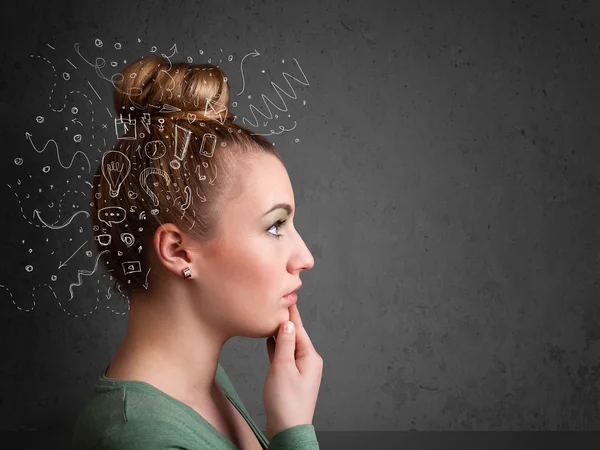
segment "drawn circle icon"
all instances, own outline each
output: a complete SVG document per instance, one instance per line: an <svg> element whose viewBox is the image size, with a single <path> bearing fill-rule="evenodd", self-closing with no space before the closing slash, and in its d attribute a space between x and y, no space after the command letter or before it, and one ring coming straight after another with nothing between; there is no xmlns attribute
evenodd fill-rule
<svg viewBox="0 0 600 450"><path fill-rule="evenodd" d="M48 173L50 170L50 166L45 166L42 170L44 173Z"/></svg>
<svg viewBox="0 0 600 450"><path fill-rule="evenodd" d="M76 143L77 143L81 142L82 138L82 135L80 134L76 134L73 138Z"/></svg>
<svg viewBox="0 0 600 450"><path fill-rule="evenodd" d="M38 116L37 115L36 120L39 123L43 123L44 121L44 117L42 116Z"/></svg>
<svg viewBox="0 0 600 450"><path fill-rule="evenodd" d="M95 45L100 48L103 46L103 42L100 39L96 39L95 41Z"/></svg>
<svg viewBox="0 0 600 450"><path fill-rule="evenodd" d="M155 52L157 51L157 47L156 46L152 46L150 50L150 52L154 53Z"/></svg>
<svg viewBox="0 0 600 450"><path fill-rule="evenodd" d="M91 257L92 257L92 251L86 251L86 256Z"/></svg>
<svg viewBox="0 0 600 450"><path fill-rule="evenodd" d="M71 113L73 114L77 114L78 112L78 108L74 107L71 108Z"/></svg>
<svg viewBox="0 0 600 450"><path fill-rule="evenodd" d="M120 236L122 242L129 248L134 244L135 240L133 235L129 233L122 233Z"/></svg>
<svg viewBox="0 0 600 450"><path fill-rule="evenodd" d="M121 44L117 42L117 43L114 44L114 48L118 50L120 50L122 48Z"/></svg>
<svg viewBox="0 0 600 450"><path fill-rule="evenodd" d="M172 169L173 168L175 170L179 169L181 166L180 162L176 160L173 160L169 163Z"/></svg>
<svg viewBox="0 0 600 450"><path fill-rule="evenodd" d="M166 147L165 143L161 140L154 140L146 143L144 150L148 158L153 159L159 159L163 157L166 153Z"/></svg>
<svg viewBox="0 0 600 450"><path fill-rule="evenodd" d="M51 278L52 281L56 281L57 280L57 276L56 275L52 275Z"/></svg>
<svg viewBox="0 0 600 450"><path fill-rule="evenodd" d="M199 54L202 55L204 53L203 50L199 50Z"/></svg>
<svg viewBox="0 0 600 450"><path fill-rule="evenodd" d="M228 57L228 61L231 62L233 59L233 55L229 55Z"/></svg>
<svg viewBox="0 0 600 450"><path fill-rule="evenodd" d="M22 165L23 163L23 158L17 157L19 158L15 158L14 163L17 165Z"/></svg>
<svg viewBox="0 0 600 450"><path fill-rule="evenodd" d="M64 71L62 75L64 80L67 81L70 79L70 74L66 72L65 73Z"/></svg>
<svg viewBox="0 0 600 450"><path fill-rule="evenodd" d="M193 58L190 56L188 56L187 59L188 63L193 63Z"/></svg>
<svg viewBox="0 0 600 450"><path fill-rule="evenodd" d="M112 67L117 67L118 63L116 61L112 61L111 64Z"/></svg>
<svg viewBox="0 0 600 450"><path fill-rule="evenodd" d="M32 272L33 270L33 266L31 265L27 265L25 268L27 272Z"/></svg>

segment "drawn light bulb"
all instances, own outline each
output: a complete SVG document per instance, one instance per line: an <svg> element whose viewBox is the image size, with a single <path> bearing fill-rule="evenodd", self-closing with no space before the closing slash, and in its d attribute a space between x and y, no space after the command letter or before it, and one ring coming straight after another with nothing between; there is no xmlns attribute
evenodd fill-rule
<svg viewBox="0 0 600 450"><path fill-rule="evenodd" d="M108 181L110 189L110 196L114 198L118 196L121 185L130 172L131 168L131 163L128 157L121 152L117 151L107 151L103 156L101 168L105 179Z"/></svg>

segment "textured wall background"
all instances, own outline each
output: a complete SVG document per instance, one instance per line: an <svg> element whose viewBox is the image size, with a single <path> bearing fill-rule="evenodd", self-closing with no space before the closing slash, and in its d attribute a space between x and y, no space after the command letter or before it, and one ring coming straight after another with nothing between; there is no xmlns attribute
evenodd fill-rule
<svg viewBox="0 0 600 450"><path fill-rule="evenodd" d="M72 123L69 118L35 124L36 115L50 114L48 96L56 79L51 69L29 55L42 55L66 67L76 42L92 56L97 37L107 45L122 42L121 56L130 61L148 52L151 45L166 53L177 43L180 58L190 55L218 58L234 54L234 63L225 67L234 93L241 89L239 61L256 48L262 55L247 60L247 91L254 99L241 99L237 114L250 117L248 104L259 105L261 93L278 100L271 80L288 90L282 71L301 77L291 59L296 58L311 85L292 84L298 99L285 98L297 129L271 137L284 157L294 188L298 212L295 223L315 258L315 267L304 275L298 304L313 343L326 362L314 423L317 430L600 430L600 291L599 226L600 179L598 87L600 42L598 2L378 1L283 2L279 1L105 1L19 2L2 8L9 24L4 28L0 88L3 152L1 177L3 252L0 283L12 291L0 290L1 369L0 420L3 431L60 430L68 433L95 380L111 358L126 329L126 306L121 299L97 296L98 282L87 280L70 303L67 287L92 261L82 253L74 257L51 292L37 270L25 272L25 264L58 265L57 248L68 256L92 232L83 217L67 234L29 225L36 204L14 196L15 179L22 174L12 160L35 155L24 133L32 133L38 147ZM268 366L264 340L236 338L227 343L221 361L258 424L265 429L261 393ZM110 84L96 79L98 134L104 105L110 107ZM57 104L68 89L80 89L96 101L84 78L66 87L62 81L55 93ZM25 180L31 188L53 179L64 187L64 171ZM76 150L63 146L67 162ZM80 240L69 241L84 226Z"/></svg>

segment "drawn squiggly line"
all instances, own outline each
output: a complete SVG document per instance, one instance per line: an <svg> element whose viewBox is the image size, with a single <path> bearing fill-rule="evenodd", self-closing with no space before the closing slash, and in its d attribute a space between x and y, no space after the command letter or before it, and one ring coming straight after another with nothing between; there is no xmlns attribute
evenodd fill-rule
<svg viewBox="0 0 600 450"><path fill-rule="evenodd" d="M101 57L96 58L94 63L92 63L85 58L81 53L79 43L75 43L74 48L76 52L83 61L93 68L100 79L110 82L114 89L122 95L127 95L132 104L138 109L144 109L145 105L136 102L132 97L141 94L141 88L131 88L126 92L119 88L114 79L124 75L119 72L115 73L108 79L101 69L106 66L106 60ZM176 43L174 46L170 48L174 52L169 56L162 54L161 56L165 57L169 62L169 71L172 66L170 58L172 58L177 52ZM112 119L111 111L107 109L108 112Z"/></svg>
<svg viewBox="0 0 600 450"><path fill-rule="evenodd" d="M67 189L63 194L60 199L58 205L58 212L59 214L57 219L52 225L56 225L60 219L62 212L62 203L65 198L65 195L70 192L79 193L85 196L88 195L83 192L77 190L73 190ZM25 220L31 225L41 228L43 226L36 223L31 222L25 215L23 206L18 194L15 190L14 194L18 201L21 214L24 220ZM7 186L12 189L13 189L11 185L7 183Z"/></svg>
<svg viewBox="0 0 600 450"><path fill-rule="evenodd" d="M168 175L165 171L161 169L153 168L149 167L149 168L144 169L141 173L139 177L140 184L142 188L151 198L153 202L154 206L158 206L159 202L158 197L148 188L146 180L148 176L155 174L159 175L165 179L168 187L170 184L170 179Z"/></svg>
<svg viewBox="0 0 600 450"><path fill-rule="evenodd" d="M73 292L72 288L75 287L81 286L83 282L82 280L82 276L89 276L93 275L96 271L98 267L98 262L102 254L109 252L111 250L104 250L97 255L94 268L92 271L86 270L78 270L78 283L71 283L69 286L69 290L71 297L67 300L70 301L73 299Z"/></svg>
<svg viewBox="0 0 600 450"><path fill-rule="evenodd" d="M53 139L49 139L44 146L42 150L38 150L34 144L31 138L32 134L26 131L26 137L29 141L34 150L38 153L43 153L48 145L52 142L56 148L57 158L61 166L66 169L72 167L75 157L78 153L83 155L86 160L87 160L88 164L88 173L92 172L91 171L91 164L87 155L83 152L78 150L74 154L72 158L69 166L65 166L60 159L59 148L58 144Z"/></svg>
<svg viewBox="0 0 600 450"><path fill-rule="evenodd" d="M102 72L101 69L106 66L106 60L101 57L96 58L96 63L94 64L87 60L81 53L79 49L79 43L75 43L74 48L76 52L83 61L92 67L93 67L96 73L99 78L104 80L110 82L114 89L121 94L125 95L130 96L130 100L133 104L133 105L139 109L143 109L143 105L140 104L134 101L131 97L133 95L135 96L141 94L141 88L131 88L128 93L120 89L115 83L114 78L122 74L118 72L112 75L110 79L105 76ZM111 111L107 109L108 112L112 119Z"/></svg>
<svg viewBox="0 0 600 450"><path fill-rule="evenodd" d="M296 121L294 121L294 127L290 129L286 129L282 126L280 125L279 127L281 131L279 132L274 132L274 130L271 130L271 132L267 134L256 133L252 133L252 135L270 136L271 135L276 134L280 134L285 131L291 131L295 129L297 125Z"/></svg>
<svg viewBox="0 0 600 450"><path fill-rule="evenodd" d="M289 78L293 79L304 86L310 85L297 60L293 58L305 79L305 83L299 80L286 72L282 73L292 92L292 96L286 92L275 83L271 82L272 85L283 104L283 109L274 104L265 94L261 94L262 99L265 106L269 112L269 116L265 115L252 104L249 107L255 120L254 124L244 117L243 120L243 124L248 123L255 127L258 127L258 119L253 111L256 111L264 117L268 119L273 119L273 115L267 101L279 110L284 112L288 110L285 101L281 95L280 92L293 99L298 99L294 89L290 83Z"/></svg>
<svg viewBox="0 0 600 450"><path fill-rule="evenodd" d="M52 229L60 229L65 227L70 224L75 217L79 214L83 213L84 214L89 218L89 213L86 211L82 210L78 211L71 216L64 224L57 226L51 225L44 222L40 215L40 211L36 209L35 208L33 215L35 218L37 214L37 216L38 220L46 227Z"/></svg>

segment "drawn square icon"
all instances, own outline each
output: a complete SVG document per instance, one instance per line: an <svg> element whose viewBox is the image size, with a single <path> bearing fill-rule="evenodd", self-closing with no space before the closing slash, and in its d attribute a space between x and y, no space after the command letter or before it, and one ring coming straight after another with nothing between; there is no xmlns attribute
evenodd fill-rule
<svg viewBox="0 0 600 450"><path fill-rule="evenodd" d="M128 274L141 272L141 265L139 261L127 261L122 263L123 271L124 271L124 275L128 275Z"/></svg>

